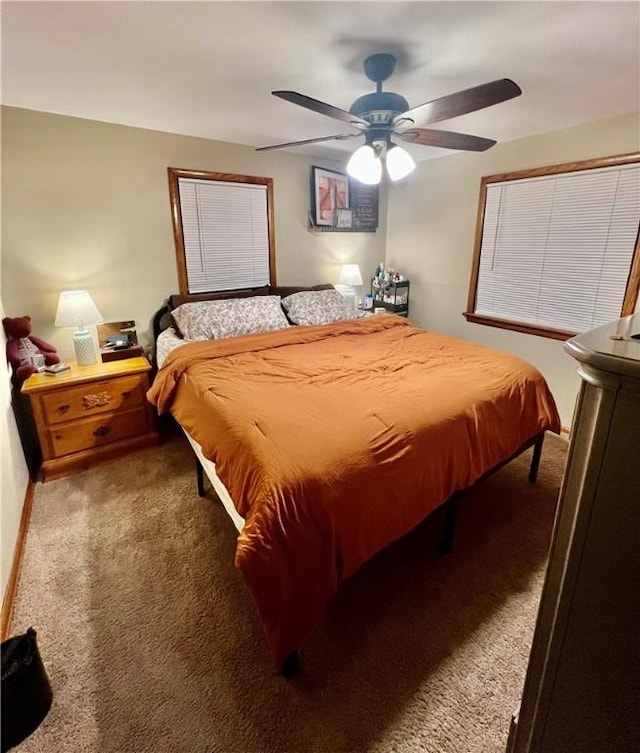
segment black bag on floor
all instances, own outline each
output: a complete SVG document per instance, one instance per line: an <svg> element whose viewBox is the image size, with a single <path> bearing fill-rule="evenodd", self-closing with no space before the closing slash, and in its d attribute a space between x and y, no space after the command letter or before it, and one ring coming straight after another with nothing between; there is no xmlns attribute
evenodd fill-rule
<svg viewBox="0 0 640 753"><path fill-rule="evenodd" d="M1 726L1 749L3 753L19 743L35 731L46 716L52 704L52 692L47 674L38 649L35 630L31 628L24 634L10 638L1 644L1 701L2 705Z"/></svg>

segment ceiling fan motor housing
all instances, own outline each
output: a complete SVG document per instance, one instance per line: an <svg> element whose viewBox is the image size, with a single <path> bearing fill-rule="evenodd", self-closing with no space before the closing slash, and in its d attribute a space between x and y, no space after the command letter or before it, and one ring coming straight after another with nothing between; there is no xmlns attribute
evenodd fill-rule
<svg viewBox="0 0 640 753"><path fill-rule="evenodd" d="M376 125L388 125L395 116L408 110L409 106L407 100L402 96L392 92L376 92L364 95L358 98L353 104L350 109L350 113L356 115L370 123Z"/></svg>

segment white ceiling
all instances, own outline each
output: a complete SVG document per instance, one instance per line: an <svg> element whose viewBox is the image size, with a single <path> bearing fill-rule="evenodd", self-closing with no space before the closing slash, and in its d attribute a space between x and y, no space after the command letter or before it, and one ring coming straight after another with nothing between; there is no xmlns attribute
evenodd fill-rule
<svg viewBox="0 0 640 753"><path fill-rule="evenodd" d="M512 78L524 91L519 98L434 126L506 141L640 110L640 4L634 2L252 2L14 2L2 0L2 104L249 145L254 147L348 132L349 126L271 96L271 89L291 89L347 110L355 99L375 87L364 75L361 61L373 52L391 52L399 58L396 72L383 88L403 95L412 107L443 95L503 77ZM358 139L290 149L315 156L337 157L353 150ZM451 152L424 146L410 146L410 151L418 161Z"/></svg>

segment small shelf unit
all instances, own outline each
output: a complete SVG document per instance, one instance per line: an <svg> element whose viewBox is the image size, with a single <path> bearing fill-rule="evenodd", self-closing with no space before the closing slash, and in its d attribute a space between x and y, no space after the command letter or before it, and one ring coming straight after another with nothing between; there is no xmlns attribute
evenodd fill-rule
<svg viewBox="0 0 640 753"><path fill-rule="evenodd" d="M372 279L371 288L374 309L383 307L389 312L398 314L404 316L408 316L409 302L409 296L410 284L409 280L383 282L375 286Z"/></svg>

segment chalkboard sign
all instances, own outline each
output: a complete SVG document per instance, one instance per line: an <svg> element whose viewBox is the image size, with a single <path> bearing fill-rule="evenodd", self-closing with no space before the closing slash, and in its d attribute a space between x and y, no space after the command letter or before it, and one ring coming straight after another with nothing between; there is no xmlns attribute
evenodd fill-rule
<svg viewBox="0 0 640 753"><path fill-rule="evenodd" d="M378 226L379 189L378 185L366 185L354 180L349 180L350 207L353 211L352 230L357 231L374 231Z"/></svg>

